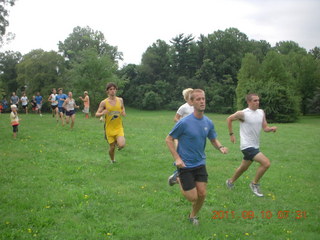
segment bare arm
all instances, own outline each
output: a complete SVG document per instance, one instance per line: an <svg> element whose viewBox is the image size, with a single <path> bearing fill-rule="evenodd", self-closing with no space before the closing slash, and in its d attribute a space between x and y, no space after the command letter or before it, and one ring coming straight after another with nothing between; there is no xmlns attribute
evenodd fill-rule
<svg viewBox="0 0 320 240"><path fill-rule="evenodd" d="M124 105L123 100L124 99L120 98L121 106L121 111L122 109L121 114L121 115L125 117L126 115L125 109Z"/></svg>
<svg viewBox="0 0 320 240"><path fill-rule="evenodd" d="M233 131L232 122L237 120L244 121L244 115L242 111L237 111L237 112L231 115L227 118L228 128L230 137L230 141L233 143L237 142L236 141L235 135L234 135Z"/></svg>
<svg viewBox="0 0 320 240"><path fill-rule="evenodd" d="M96 117L100 117L108 113L108 111L109 110L105 109L105 101L106 100L102 101L101 102L99 105L99 107L95 115Z"/></svg>
<svg viewBox="0 0 320 240"><path fill-rule="evenodd" d="M276 132L277 129L278 128L274 126L270 127L269 127L267 122L266 119L265 115L264 113L263 124L262 122L262 127L265 133L266 132Z"/></svg>
<svg viewBox="0 0 320 240"><path fill-rule="evenodd" d="M62 107L65 109L65 105L67 104L68 100L67 98L63 103Z"/></svg>
<svg viewBox="0 0 320 240"><path fill-rule="evenodd" d="M212 145L223 154L227 154L228 152L228 148L224 147L220 142L218 139L212 139L211 142Z"/></svg>
<svg viewBox="0 0 320 240"><path fill-rule="evenodd" d="M174 118L174 122L178 122L181 118L181 115L177 113L176 114Z"/></svg>
<svg viewBox="0 0 320 240"><path fill-rule="evenodd" d="M186 167L184 163L177 152L176 149L174 142L174 138L171 136L169 134L166 138L166 143L175 161L177 167L180 168Z"/></svg>

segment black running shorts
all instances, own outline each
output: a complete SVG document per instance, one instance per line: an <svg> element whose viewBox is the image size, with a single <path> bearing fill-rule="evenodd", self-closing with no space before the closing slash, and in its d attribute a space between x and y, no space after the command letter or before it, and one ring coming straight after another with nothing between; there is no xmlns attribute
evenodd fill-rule
<svg viewBox="0 0 320 240"><path fill-rule="evenodd" d="M208 176L207 172L206 167L205 165L203 165L193 168L183 168L178 169L179 175L179 177L183 190L186 191L190 190L196 187L196 182L207 182L208 180Z"/></svg>

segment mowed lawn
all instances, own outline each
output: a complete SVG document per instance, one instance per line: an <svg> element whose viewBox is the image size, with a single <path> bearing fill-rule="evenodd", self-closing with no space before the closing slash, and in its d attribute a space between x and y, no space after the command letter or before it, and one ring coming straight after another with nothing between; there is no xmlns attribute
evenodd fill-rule
<svg viewBox="0 0 320 240"><path fill-rule="evenodd" d="M165 137L173 126L174 111L141 111L127 108L127 116L124 120L125 133L127 143L126 148L116 153L117 164L111 165L107 154L108 146L104 139L103 124L97 118L85 119L82 113L77 113L74 130L56 123L50 114L38 115L19 115L22 119L17 140L12 139L12 131L8 114L0 114L0 240L17 239L97 240L112 239L136 240L141 239L233 239L275 240L320 239L319 173L320 169L320 116L303 117L295 124L275 124L278 128L278 133L261 133L261 151L271 159L271 167L261 181L261 188L266 197L260 198L254 196L248 186L258 165L254 164L236 183L235 189L231 191L225 188L225 182L239 165L242 157L238 144L230 143L226 122L227 115L207 114L215 124L219 140L229 148L229 154L223 156L208 143L206 149L209 178L207 198L199 214L200 226L191 226L187 219L191 204L183 198L177 185L170 187L167 183L167 178L174 171L173 160L165 144ZM237 138L239 123L234 123Z"/></svg>

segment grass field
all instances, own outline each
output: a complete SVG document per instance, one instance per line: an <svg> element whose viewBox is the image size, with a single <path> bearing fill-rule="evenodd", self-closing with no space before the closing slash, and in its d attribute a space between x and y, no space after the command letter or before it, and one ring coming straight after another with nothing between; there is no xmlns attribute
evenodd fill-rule
<svg viewBox="0 0 320 240"><path fill-rule="evenodd" d="M173 173L172 159L164 140L173 125L174 112L164 111L151 112L128 109L124 122L127 145L125 149L116 153L117 164L111 165L107 156L108 147L103 135L103 124L93 117L87 121L81 113L77 114L75 127L72 132L69 126L61 127L49 114L39 115L19 115L22 119L17 140L12 139L12 132L8 114L0 114L0 240L16 239L81 240L87 239L91 240L118 239L130 240L145 239L205 239L252 239L273 240L320 239L320 225L319 182L320 117L302 117L299 122L292 124L274 124L279 127L277 133L262 133L261 142L261 150L271 159L271 167L262 180L261 185L265 197L259 198L254 196L248 186L255 173L256 163L236 182L236 188L231 191L225 188L225 180L231 176L242 159L238 144L230 144L225 120L227 115L206 114L214 121L219 139L229 150L229 154L223 155L207 143L207 166L209 174L208 193L205 203L199 214L200 226L193 226L186 220L191 206L180 194L178 186L168 187L166 178Z"/></svg>

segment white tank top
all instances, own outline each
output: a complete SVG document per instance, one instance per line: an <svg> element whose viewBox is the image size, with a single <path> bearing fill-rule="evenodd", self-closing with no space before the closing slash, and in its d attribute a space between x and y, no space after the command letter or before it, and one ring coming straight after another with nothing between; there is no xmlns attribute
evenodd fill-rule
<svg viewBox="0 0 320 240"><path fill-rule="evenodd" d="M72 99L68 98L67 99L68 101L65 105L66 110L69 111L74 110L74 106L75 102L73 98Z"/></svg>
<svg viewBox="0 0 320 240"><path fill-rule="evenodd" d="M244 122L240 121L240 149L242 150L250 147L259 148L260 133L262 128L262 125L264 117L264 111L260 109L254 110L252 110L248 108L247 108L243 110L244 116Z"/></svg>
<svg viewBox="0 0 320 240"><path fill-rule="evenodd" d="M179 107L178 111L177 109L177 114L178 114L182 117L179 119L181 119L193 113L194 111L194 107L189 105L190 104L186 103Z"/></svg>

